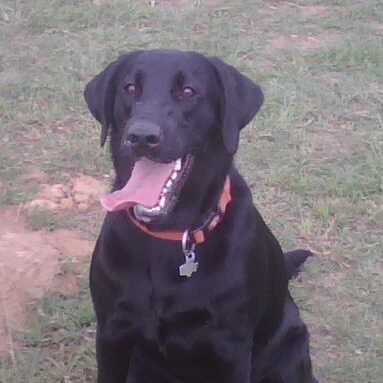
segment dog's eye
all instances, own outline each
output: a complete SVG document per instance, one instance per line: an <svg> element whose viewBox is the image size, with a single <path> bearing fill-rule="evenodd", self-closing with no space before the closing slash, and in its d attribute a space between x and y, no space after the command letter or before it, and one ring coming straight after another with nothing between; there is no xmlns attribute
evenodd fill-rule
<svg viewBox="0 0 383 383"><path fill-rule="evenodd" d="M182 95L184 98L188 98L193 97L196 93L194 89L190 87L184 87L182 91Z"/></svg>
<svg viewBox="0 0 383 383"><path fill-rule="evenodd" d="M178 100L182 100L186 99L191 98L196 95L196 91L191 87L189 86L185 86L187 87L180 88L177 92L176 90L175 95Z"/></svg>
<svg viewBox="0 0 383 383"><path fill-rule="evenodd" d="M124 88L125 92L130 95L135 95L139 93L138 91L138 87L136 87L136 85L132 83L130 83L124 86Z"/></svg>

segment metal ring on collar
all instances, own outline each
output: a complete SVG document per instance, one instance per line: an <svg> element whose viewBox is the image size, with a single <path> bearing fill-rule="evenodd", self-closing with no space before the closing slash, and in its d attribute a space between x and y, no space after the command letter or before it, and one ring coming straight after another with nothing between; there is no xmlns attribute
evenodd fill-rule
<svg viewBox="0 0 383 383"><path fill-rule="evenodd" d="M186 253L192 252L195 250L196 244L191 237L189 229L188 229L184 231L182 239L182 248L185 254Z"/></svg>

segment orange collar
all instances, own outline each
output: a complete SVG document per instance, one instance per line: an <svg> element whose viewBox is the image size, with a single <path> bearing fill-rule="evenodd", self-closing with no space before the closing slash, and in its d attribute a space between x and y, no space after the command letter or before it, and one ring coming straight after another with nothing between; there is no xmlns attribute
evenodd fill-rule
<svg viewBox="0 0 383 383"><path fill-rule="evenodd" d="M231 187L230 178L227 176L224 186L218 205L217 211L213 213L201 227L194 230L195 231L190 231L190 237L196 244L204 242L206 238L206 231L213 231L218 225L221 221L223 217L226 210L227 206L231 200ZM128 216L133 223L139 228L146 233L157 238L161 239L177 241L182 241L184 233L183 231L172 230L160 231L153 231L149 230L146 226L137 220L129 210L127 210Z"/></svg>

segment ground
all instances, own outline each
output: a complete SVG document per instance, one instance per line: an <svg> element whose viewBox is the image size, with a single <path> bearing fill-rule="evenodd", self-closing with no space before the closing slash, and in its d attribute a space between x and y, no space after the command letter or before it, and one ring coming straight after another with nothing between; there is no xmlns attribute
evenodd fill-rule
<svg viewBox="0 0 383 383"><path fill-rule="evenodd" d="M308 262L303 273L294 282L292 291L310 330L315 373L322 383L380 382L383 374L383 264L381 255L383 232L383 5L380 0L351 1L347 0L241 0L188 1L182 0L133 1L111 0L89 1L37 0L33 2L2 0L0 4L0 268L0 383L95 382L94 333L95 323L87 285L89 258L103 215L98 199L110 186L112 175L108 150L99 148L99 127L87 111L82 94L84 85L121 52L144 48L163 47L198 50L212 56L219 56L239 68L261 85L265 95L265 103L257 117L241 134L241 149L235 160L252 189L254 201L285 250L301 247L313 249L317 256Z"/></svg>
<svg viewBox="0 0 383 383"><path fill-rule="evenodd" d="M0 210L0 250L1 254L0 265L0 302L2 309L0 313L0 354L8 351L13 355L17 346L12 335L12 331L22 331L29 327L28 314L28 308L33 301L41 297L48 291L56 291L75 292L79 287L78 279L83 278L87 268L83 265L89 262L93 242L87 239L81 238L81 232L67 229L47 230L32 230L46 223L46 218L60 210L74 209L81 211L89 210L90 205L98 202L98 198L106 191L105 185L93 177L82 175L78 175L65 184L42 184L41 189L32 200L27 202L25 206L9 207ZM34 169L32 173L24 176L24 179L47 180L47 175L41 171Z"/></svg>

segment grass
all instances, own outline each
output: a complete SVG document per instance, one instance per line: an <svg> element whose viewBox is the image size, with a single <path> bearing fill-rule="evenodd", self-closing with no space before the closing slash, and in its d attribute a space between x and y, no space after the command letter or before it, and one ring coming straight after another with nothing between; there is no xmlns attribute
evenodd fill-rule
<svg viewBox="0 0 383 383"><path fill-rule="evenodd" d="M17 351L13 360L0 362L0 379L1 383L16 382L47 383L57 380L61 382L77 382L82 383L94 381L95 375L94 345L93 343L95 330L94 321L94 314L90 302L85 282L77 295L65 295L57 293L48 295L38 303L38 309L37 318L26 334L15 334L15 338L22 337L24 345L22 349Z"/></svg>
<svg viewBox="0 0 383 383"><path fill-rule="evenodd" d="M307 265L305 273L294 283L293 292L312 333L312 347L316 374L321 382L379 382L383 373L383 332L382 297L383 285L381 255L383 232L383 65L382 26L383 6L380 1L318 0L286 2L245 1L189 2L182 7L163 2L154 8L140 1L109 1L98 7L90 1L36 0L32 3L20 0L0 2L0 49L3 53L0 63L0 182L0 206L18 204L30 200L39 187L36 183L25 184L23 177L32 166L38 166L54 180L63 172L96 175L111 173L107 153L98 148L99 128L87 112L82 96L82 90L86 82L122 51L155 47L171 47L196 50L221 57L238 67L262 85L267 101L253 124L243 131L237 163L253 190L255 202L285 248L310 247L320 255ZM0 362L0 382L92 382L95 371L93 335L94 324L85 283L77 295L50 295L34 305L37 316L14 360ZM99 212L52 217L45 213L30 216L32 226L53 228L57 226L94 227L94 221L99 219ZM326 6L322 13L312 14L302 13L302 6ZM283 35L288 41L287 46L277 47L272 43ZM307 47L309 37L323 42L317 48ZM94 238L98 230L91 230L88 234Z"/></svg>
<svg viewBox="0 0 383 383"><path fill-rule="evenodd" d="M46 228L51 231L52 231L56 228L57 224L55 215L53 211L47 208L41 207L37 207L32 209L27 216L27 222L29 226L32 230L37 230L41 229Z"/></svg>

